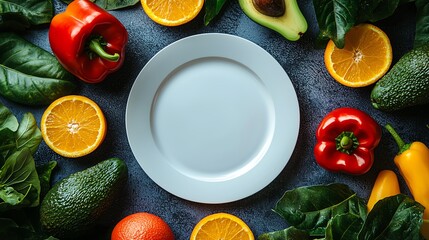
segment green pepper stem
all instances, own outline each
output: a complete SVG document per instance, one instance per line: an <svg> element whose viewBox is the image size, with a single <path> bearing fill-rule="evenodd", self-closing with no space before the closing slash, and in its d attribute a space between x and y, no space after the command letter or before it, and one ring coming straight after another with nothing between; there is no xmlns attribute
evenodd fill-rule
<svg viewBox="0 0 429 240"><path fill-rule="evenodd" d="M90 40L89 45L89 49L96 54L102 58L111 61L116 62L119 60L120 56L118 53L112 54L107 53L103 48L99 38L94 38Z"/></svg>
<svg viewBox="0 0 429 240"><path fill-rule="evenodd" d="M399 154L403 152L408 149L410 144L406 144L399 135L396 131L390 124L386 124L385 127L392 136L397 144L399 149Z"/></svg>
<svg viewBox="0 0 429 240"><path fill-rule="evenodd" d="M336 149L341 152L351 155L355 149L359 146L359 142L357 138L354 134L353 132L349 132L345 131L335 138L336 145Z"/></svg>
<svg viewBox="0 0 429 240"><path fill-rule="evenodd" d="M353 142L350 137L346 136L343 136L341 139L340 144L342 148L346 149L350 149L352 147L353 143Z"/></svg>

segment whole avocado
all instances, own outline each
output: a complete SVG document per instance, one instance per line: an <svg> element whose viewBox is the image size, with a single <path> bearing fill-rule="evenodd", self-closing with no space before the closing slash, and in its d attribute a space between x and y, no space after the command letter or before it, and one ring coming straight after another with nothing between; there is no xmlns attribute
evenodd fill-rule
<svg viewBox="0 0 429 240"><path fill-rule="evenodd" d="M429 45L423 45L408 52L397 62L387 74L376 83L371 93L371 101L374 108L385 111L393 111L402 109L413 106L427 104L429 103Z"/></svg>
<svg viewBox="0 0 429 240"><path fill-rule="evenodd" d="M127 166L121 159L115 158L110 158L82 171L72 174L56 183L48 192L42 202L40 208L40 220L43 230L47 233L60 239L67 238L75 239L90 229L103 215L108 209L117 196L128 176Z"/></svg>

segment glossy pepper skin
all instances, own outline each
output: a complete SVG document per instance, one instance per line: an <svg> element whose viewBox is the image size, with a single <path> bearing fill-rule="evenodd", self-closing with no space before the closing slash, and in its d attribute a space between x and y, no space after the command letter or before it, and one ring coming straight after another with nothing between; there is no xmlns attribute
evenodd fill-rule
<svg viewBox="0 0 429 240"><path fill-rule="evenodd" d="M82 80L89 83L97 83L103 81L108 74L117 70L122 66L124 59L125 46L128 40L128 35L127 31L121 22L116 18L105 10L99 7L95 4L87 0L75 0L68 5L64 12L56 15L51 22L49 32L49 39L51 48L61 64L70 72L77 77Z"/></svg>
<svg viewBox="0 0 429 240"><path fill-rule="evenodd" d="M396 173L391 170L383 170L381 171L380 171L377 177L372 190L367 204L368 208L368 211L371 211L374 206L378 201L387 197L393 196L401 193L400 190L399 183Z"/></svg>
<svg viewBox="0 0 429 240"><path fill-rule="evenodd" d="M394 161L406 183L415 200L425 207L423 218L429 221L429 149L424 143L417 141L406 144L400 137L391 125L387 124L386 128L392 135L399 147L399 153L395 156Z"/></svg>
<svg viewBox="0 0 429 240"><path fill-rule="evenodd" d="M353 108L344 107L336 109L326 115L319 125L316 132L316 144L314 150L314 155L317 162L320 166L328 170L336 172L342 172L354 175L360 175L366 173L372 167L374 159L374 150L379 144L381 137L381 128L375 120L363 111Z"/></svg>

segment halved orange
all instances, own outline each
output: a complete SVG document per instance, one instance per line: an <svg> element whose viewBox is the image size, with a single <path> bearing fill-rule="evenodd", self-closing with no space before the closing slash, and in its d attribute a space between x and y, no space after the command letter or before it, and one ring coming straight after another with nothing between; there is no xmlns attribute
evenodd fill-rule
<svg viewBox="0 0 429 240"><path fill-rule="evenodd" d="M388 36L379 28L371 24L360 24L350 29L345 36L345 47L341 49L337 47L331 39L326 46L324 58L325 65L329 73L335 80L344 85L350 87L364 87L373 84L383 76L389 69L392 62L392 48Z"/></svg>
<svg viewBox="0 0 429 240"><path fill-rule="evenodd" d="M244 221L237 217L231 214L227 213L216 213L207 216L200 220L196 225L193 230L191 234L190 240L206 240L211 239L234 240L254 240L254 236L251 230Z"/></svg>
<svg viewBox="0 0 429 240"><path fill-rule="evenodd" d="M51 103L45 111L41 119L41 128L42 136L46 144L54 151L63 157L74 158L81 157L92 152L101 144L105 137L106 133L106 121L103 113L99 106L93 101L85 96L73 95L68 95L60 98Z"/></svg>
<svg viewBox="0 0 429 240"><path fill-rule="evenodd" d="M204 0L141 0L141 3L145 12L148 16L150 18L157 23L166 26L176 26L184 24L190 21L196 17L202 9L204 4Z"/></svg>

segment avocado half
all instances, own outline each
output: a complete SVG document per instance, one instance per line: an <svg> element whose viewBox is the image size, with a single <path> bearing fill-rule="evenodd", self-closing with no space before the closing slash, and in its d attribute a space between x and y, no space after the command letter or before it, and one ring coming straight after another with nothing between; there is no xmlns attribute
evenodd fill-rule
<svg viewBox="0 0 429 240"><path fill-rule="evenodd" d="M239 0L240 7L247 16L255 22L261 25L271 29L277 32L283 36L287 39L291 41L295 41L299 40L302 35L307 31L308 26L307 22L300 9L298 5L296 0L283 0L285 5L285 12L282 16L274 17L263 14L256 9L253 3L253 0Z"/></svg>

